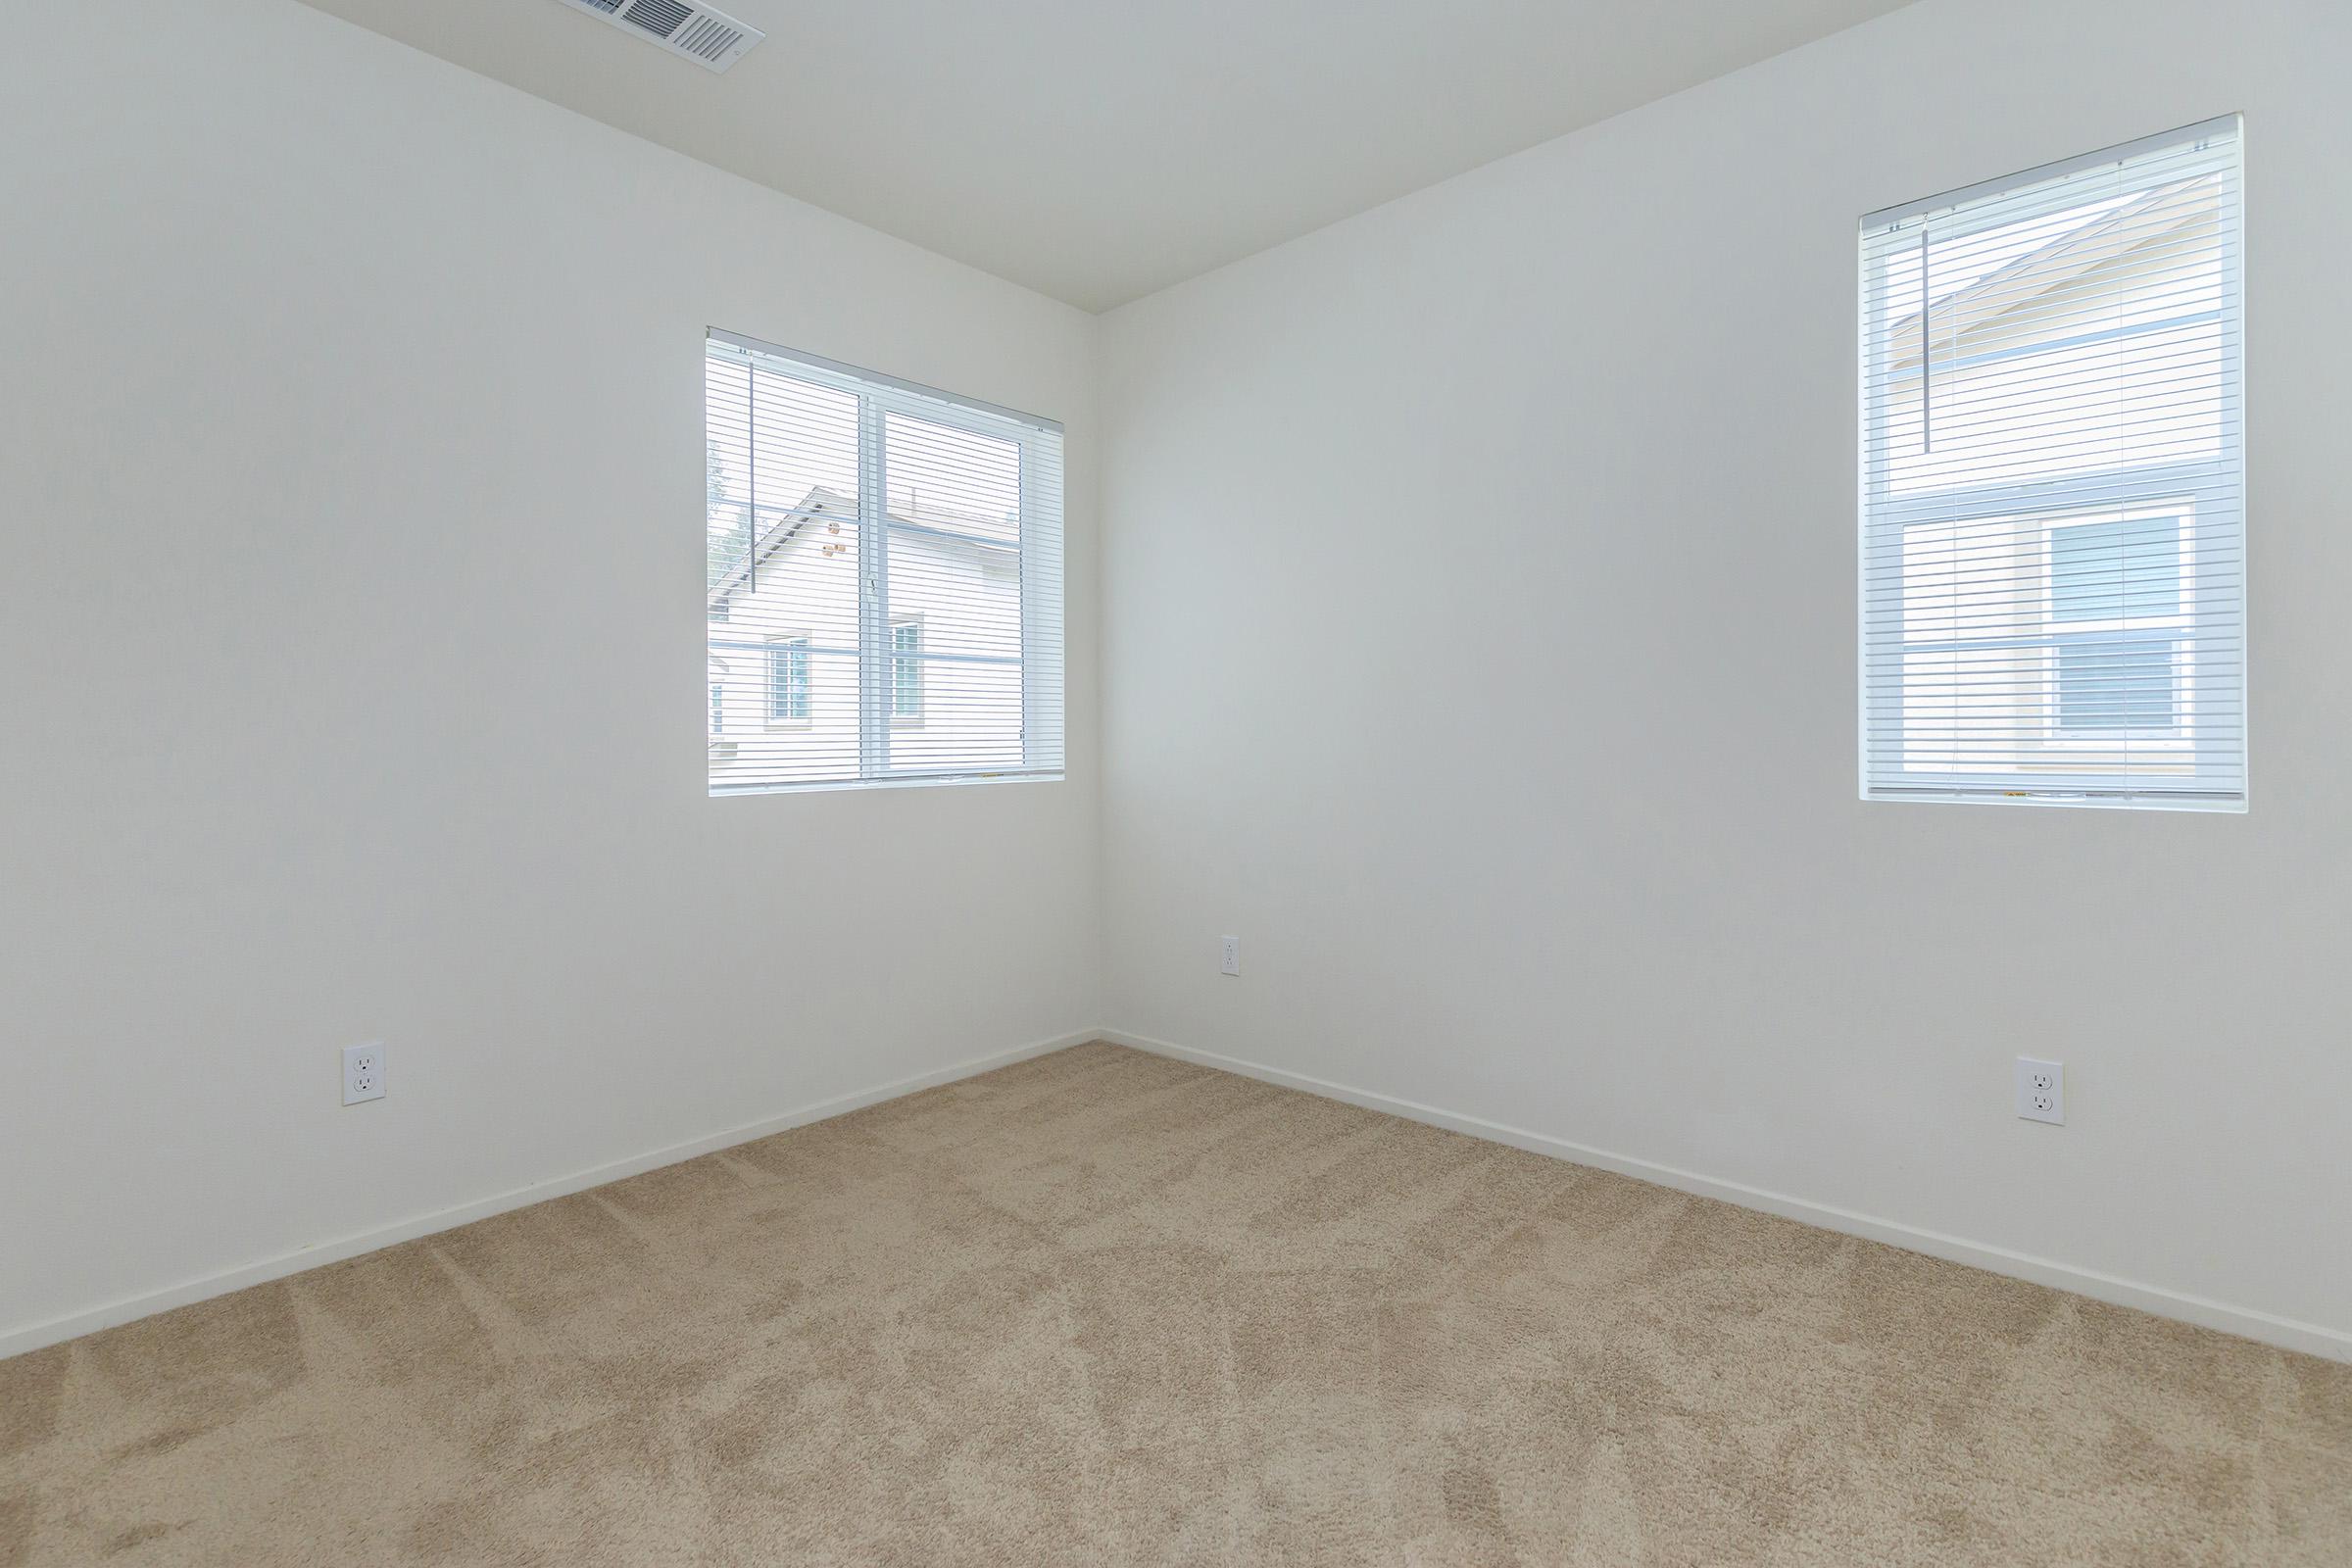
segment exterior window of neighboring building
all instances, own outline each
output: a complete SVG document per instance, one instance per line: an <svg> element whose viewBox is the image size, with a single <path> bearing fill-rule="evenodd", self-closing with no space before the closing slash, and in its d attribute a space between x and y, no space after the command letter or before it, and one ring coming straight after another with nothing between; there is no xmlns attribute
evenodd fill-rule
<svg viewBox="0 0 2352 1568"><path fill-rule="evenodd" d="M2233 117L1875 216L1862 222L1861 787L1864 797L2243 809L2246 798L2240 134Z"/></svg>
<svg viewBox="0 0 2352 1568"><path fill-rule="evenodd" d="M892 685L893 718L902 721L920 720L923 715L922 627L920 620L898 621L892 628L893 666Z"/></svg>
<svg viewBox="0 0 2352 1568"><path fill-rule="evenodd" d="M712 682L710 687L710 716L709 731L711 736L722 735L725 730L724 702L724 683Z"/></svg>
<svg viewBox="0 0 2352 1568"><path fill-rule="evenodd" d="M2105 620L2120 621L2178 616L2181 607L2180 520L2177 515L2060 524L2050 530L2051 618L2060 621Z"/></svg>
<svg viewBox="0 0 2352 1568"><path fill-rule="evenodd" d="M2152 738L2177 734L2182 725L2175 645L2169 642L2063 644L2057 649L2057 697L2053 727L2060 736L2101 733L2137 733Z"/></svg>
<svg viewBox="0 0 2352 1568"><path fill-rule="evenodd" d="M713 331L706 344L708 636L714 690L729 659L749 656L765 678L764 709L740 672L732 680L733 711L714 694L712 734L727 723L741 739L710 747L710 791L714 795L839 785L1060 777L1063 763L1062 443L1059 425Z"/></svg>
<svg viewBox="0 0 2352 1568"><path fill-rule="evenodd" d="M806 637L781 641L768 649L768 718L778 721L805 721L810 717L809 642Z"/></svg>

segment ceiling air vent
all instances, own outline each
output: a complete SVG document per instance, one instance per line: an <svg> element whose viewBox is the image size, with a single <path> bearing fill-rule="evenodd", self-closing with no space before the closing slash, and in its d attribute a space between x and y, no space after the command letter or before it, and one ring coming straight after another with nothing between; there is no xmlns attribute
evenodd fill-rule
<svg viewBox="0 0 2352 1568"><path fill-rule="evenodd" d="M671 52L700 63L713 72L724 72L765 34L710 7L688 0L563 0L569 5L656 42Z"/></svg>

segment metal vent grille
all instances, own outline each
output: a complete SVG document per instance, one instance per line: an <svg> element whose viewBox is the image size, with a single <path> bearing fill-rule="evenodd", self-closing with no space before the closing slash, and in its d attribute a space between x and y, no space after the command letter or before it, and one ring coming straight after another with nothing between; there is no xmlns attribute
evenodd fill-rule
<svg viewBox="0 0 2352 1568"><path fill-rule="evenodd" d="M688 7L674 0L636 0L625 15L632 24L666 40L695 13Z"/></svg>
<svg viewBox="0 0 2352 1568"><path fill-rule="evenodd" d="M761 31L696 0L562 0L565 3L716 73L723 72L765 35Z"/></svg>
<svg viewBox="0 0 2352 1568"><path fill-rule="evenodd" d="M670 40L681 51L707 61L718 58L737 46L743 38L743 30L739 25L710 14L697 14Z"/></svg>

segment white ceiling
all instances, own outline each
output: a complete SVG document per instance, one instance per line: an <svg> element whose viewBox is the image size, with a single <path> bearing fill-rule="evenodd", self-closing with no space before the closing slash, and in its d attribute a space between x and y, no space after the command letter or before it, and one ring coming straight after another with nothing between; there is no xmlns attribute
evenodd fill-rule
<svg viewBox="0 0 2352 1568"><path fill-rule="evenodd" d="M1107 309L1443 178L1907 4L1907 0L715 0L769 37L721 76L552 0L310 0L316 7L706 162L1092 311Z"/></svg>

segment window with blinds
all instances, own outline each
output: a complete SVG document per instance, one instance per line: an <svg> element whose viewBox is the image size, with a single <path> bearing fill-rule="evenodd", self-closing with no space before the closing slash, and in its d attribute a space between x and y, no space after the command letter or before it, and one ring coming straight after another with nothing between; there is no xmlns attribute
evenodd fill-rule
<svg viewBox="0 0 2352 1568"><path fill-rule="evenodd" d="M712 795L819 786L1059 775L1063 764L1062 628L1062 439L1059 425L712 331L706 351L709 781Z"/></svg>
<svg viewBox="0 0 2352 1568"><path fill-rule="evenodd" d="M1869 797L2243 809L2246 784L2240 138L2233 117L1870 217L1861 222L1861 473L1862 793Z"/></svg>

